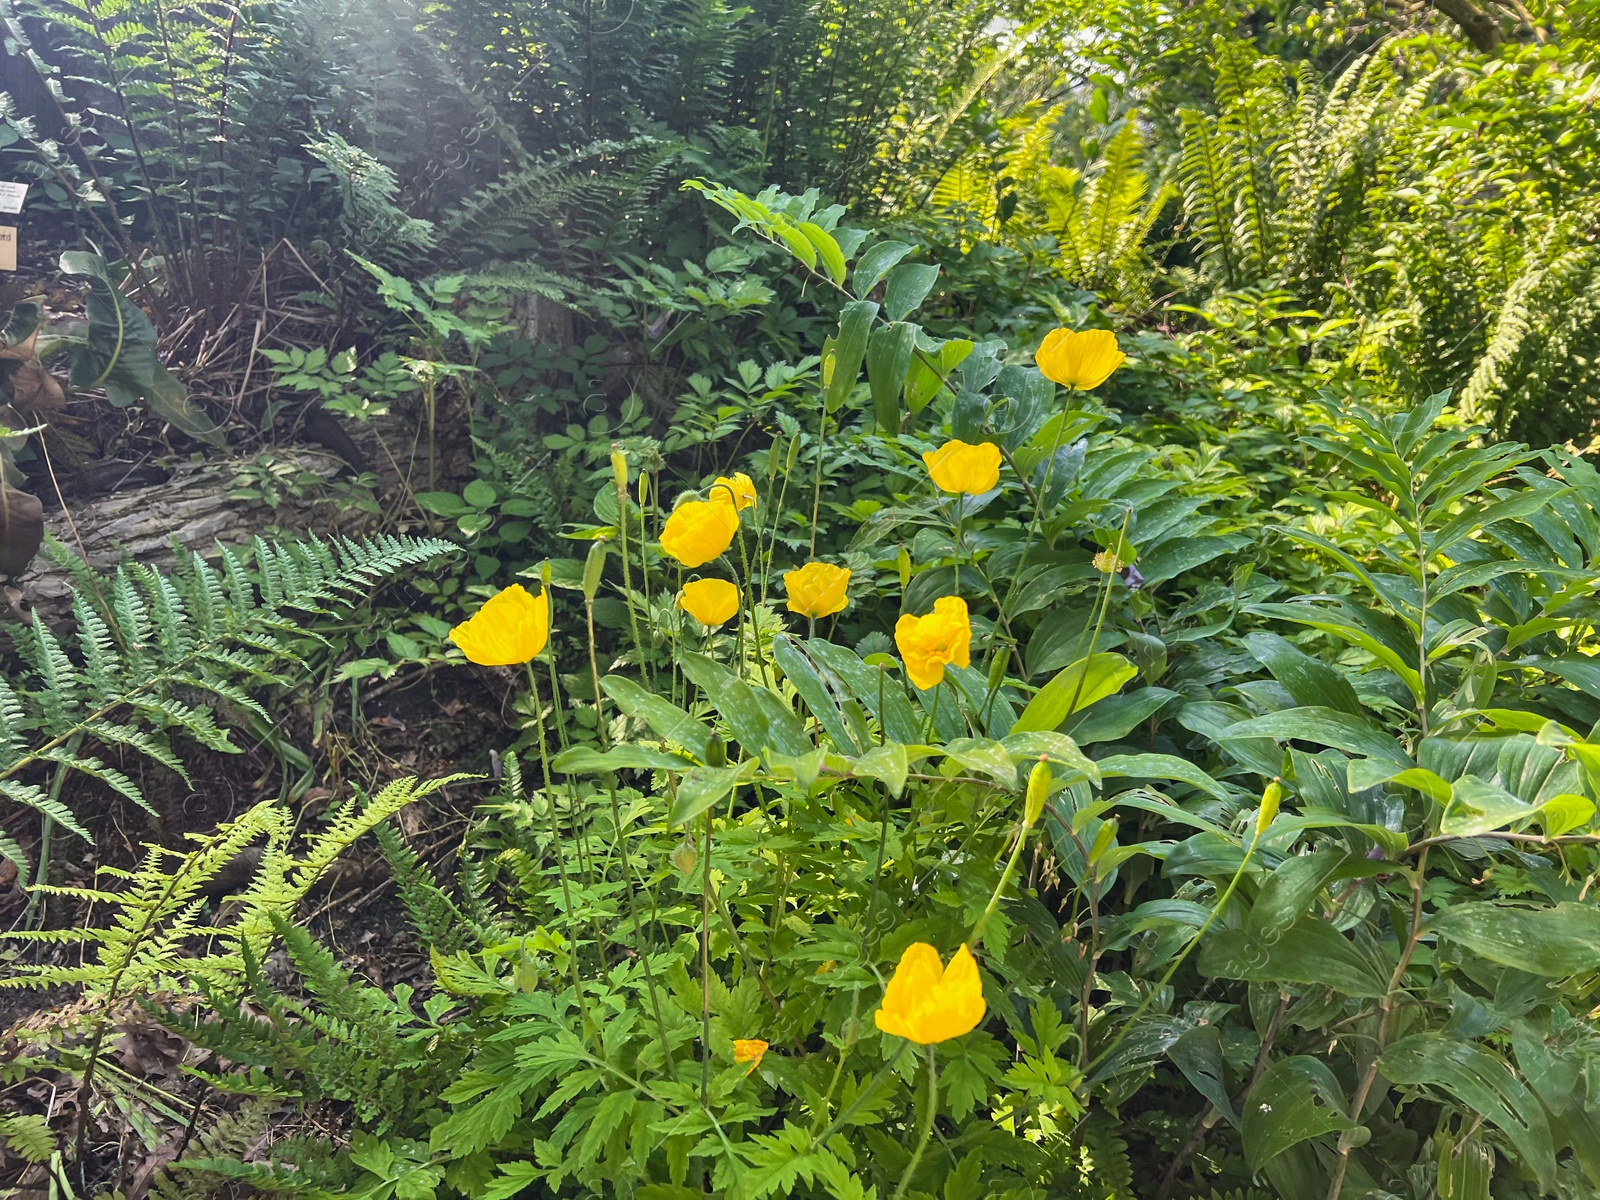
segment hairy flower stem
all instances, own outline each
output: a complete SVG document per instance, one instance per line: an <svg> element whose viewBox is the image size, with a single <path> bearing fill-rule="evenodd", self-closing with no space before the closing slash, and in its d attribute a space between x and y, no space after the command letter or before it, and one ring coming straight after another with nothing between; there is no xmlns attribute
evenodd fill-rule
<svg viewBox="0 0 1600 1200"><path fill-rule="evenodd" d="M618 475L615 481L618 510L618 524L625 601L628 612L631 633L645 687L652 690L651 673L644 644L641 638L631 580L628 531L631 504L627 488L625 475ZM645 602L648 610L648 594L646 590ZM643 555L641 546L641 559L643 563Z"/></svg>
<svg viewBox="0 0 1600 1200"><path fill-rule="evenodd" d="M902 1200L918 1168L931 1136L938 1101L936 1047L930 1044L925 1049L928 1078L927 1099L920 1121L920 1130L917 1145L895 1191L893 1200Z"/></svg>
<svg viewBox="0 0 1600 1200"><path fill-rule="evenodd" d="M663 1059L663 1068L669 1068L672 1061L670 1044L665 1027L650 959L652 946L646 944L639 916L632 866L618 801L614 775L607 775L607 784L615 838L621 861L620 867L625 885L631 923L639 959L644 971L654 1022L657 1028Z"/></svg>
<svg viewBox="0 0 1600 1200"><path fill-rule="evenodd" d="M968 939L969 948L975 950L980 943L985 927L997 910L1004 892L1015 876L1021 853L1026 843L1028 830L1025 826L1019 828L1010 857L985 909L974 926Z"/></svg>
<svg viewBox="0 0 1600 1200"><path fill-rule="evenodd" d="M704 1107L708 1102L710 1056L711 1052L709 1036L710 1010L710 880L713 812L708 810L705 817L705 845L702 872L702 919L701 942L702 998L701 1070L701 1103Z"/></svg>
<svg viewBox="0 0 1600 1200"><path fill-rule="evenodd" d="M1103 1063L1125 1039L1159 993L1160 994L1224 910L1251 863L1263 831L1258 829L1247 847L1240 864L1223 893L1203 924L1180 954L1176 956L1156 986L1149 989L1139 1005L1107 1047L1088 1064L1086 1073ZM1059 814L1053 814L1058 821L1067 824ZM1335 1200L1336 1192L1330 1194L1330 1200Z"/></svg>
<svg viewBox="0 0 1600 1200"><path fill-rule="evenodd" d="M811 518L810 556L813 560L816 555L817 527L820 511L820 493L822 477L823 456L825 448L827 421L828 417L826 402L824 398L820 418L814 482L813 508Z"/></svg>
<svg viewBox="0 0 1600 1200"><path fill-rule="evenodd" d="M547 740L536 673L530 660L526 665L542 773L541 790L548 808L552 843L551 849L556 861L563 894L564 912L569 930L575 918L575 913L561 840L561 830L551 785ZM567 953L572 983L586 1033L598 1039L598 1031L593 1026L579 977L576 938Z"/></svg>

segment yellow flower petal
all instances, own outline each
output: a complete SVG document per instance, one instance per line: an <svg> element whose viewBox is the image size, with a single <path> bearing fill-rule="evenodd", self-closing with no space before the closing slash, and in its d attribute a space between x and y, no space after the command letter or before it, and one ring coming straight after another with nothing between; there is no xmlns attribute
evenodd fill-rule
<svg viewBox="0 0 1600 1200"><path fill-rule="evenodd" d="M1121 364L1127 356L1118 348L1116 336L1112 331L1098 329L1079 331L1058 328L1047 335L1036 352L1036 363L1041 373L1058 384L1084 391L1092 390L1102 384Z"/></svg>
<svg viewBox="0 0 1600 1200"><path fill-rule="evenodd" d="M538 655L547 643L550 630L550 605L547 591L535 597L519 584L513 584L489 599L470 620L454 627L448 635L469 660L479 665L492 666L516 665L528 662Z"/></svg>
<svg viewBox="0 0 1600 1200"><path fill-rule="evenodd" d="M998 485L1001 453L998 447L990 442L971 445L955 438L945 443L936 450L924 453L922 457L936 486L947 492L977 495L990 491Z"/></svg>
<svg viewBox="0 0 1600 1200"><path fill-rule="evenodd" d="M942 965L936 948L920 941L907 948L885 991L884 999L873 1017L879 1030L922 1044L930 1044L961 1036L975 1028L987 1012L977 965L965 944L960 947L947 966Z"/></svg>
<svg viewBox="0 0 1600 1200"><path fill-rule="evenodd" d="M970 665L971 626L966 603L960 596L945 596L936 600L933 613L920 617L907 614L900 617L895 627L895 639L910 681L924 691L938 686L943 681L946 666L952 664L965 667Z"/></svg>
<svg viewBox="0 0 1600 1200"><path fill-rule="evenodd" d="M728 621L738 612L740 601L739 589L734 583L725 580L708 578L694 581L684 585L679 597L679 606L707 628L714 628Z"/></svg>
<svg viewBox="0 0 1600 1200"><path fill-rule="evenodd" d="M749 1063L746 1075L752 1073L759 1065L765 1053L769 1047L769 1043L760 1039L735 1039L733 1043L734 1063Z"/></svg>
<svg viewBox="0 0 1600 1200"><path fill-rule="evenodd" d="M731 477L717 476L709 492L709 498L714 501L721 500L731 500L739 511L756 505L758 497L755 485L750 476L744 473L737 473Z"/></svg>
<svg viewBox="0 0 1600 1200"><path fill-rule="evenodd" d="M820 562L809 562L802 567L784 573L784 582L788 597L786 606L790 611L813 619L823 617L843 610L848 604L847 590L851 572L847 569Z"/></svg>
<svg viewBox="0 0 1600 1200"><path fill-rule="evenodd" d="M717 558L729 548L739 527L738 513L733 503L725 499L708 501L690 500L678 505L669 516L661 534L660 542L663 551L688 568L697 568Z"/></svg>

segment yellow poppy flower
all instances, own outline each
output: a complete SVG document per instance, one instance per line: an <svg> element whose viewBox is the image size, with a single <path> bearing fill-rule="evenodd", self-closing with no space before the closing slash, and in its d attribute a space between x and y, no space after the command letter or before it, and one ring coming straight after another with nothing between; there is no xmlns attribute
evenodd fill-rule
<svg viewBox="0 0 1600 1200"><path fill-rule="evenodd" d="M710 500L731 500L739 511L755 506L758 498L756 487L751 477L744 473L737 473L731 477L717 476L710 490Z"/></svg>
<svg viewBox="0 0 1600 1200"><path fill-rule="evenodd" d="M734 1059L735 1063L750 1063L745 1075L751 1074L759 1065L769 1046L768 1042L758 1039L735 1039L733 1043Z"/></svg>
<svg viewBox="0 0 1600 1200"><path fill-rule="evenodd" d="M924 453L922 457L936 486L947 492L978 495L991 490L998 485L1001 451L992 443L969 444L959 440L950 440L934 451Z"/></svg>
<svg viewBox="0 0 1600 1200"><path fill-rule="evenodd" d="M965 943L944 967L936 948L920 941L906 949L886 989L882 1003L874 1015L879 1030L924 1045L945 1041L965 1034L977 1026L987 1012L977 965Z"/></svg>
<svg viewBox="0 0 1600 1200"><path fill-rule="evenodd" d="M851 573L849 569L814 561L784 574L784 582L788 597L786 606L790 611L814 619L842 611L848 605L847 590Z"/></svg>
<svg viewBox="0 0 1600 1200"><path fill-rule="evenodd" d="M488 666L516 665L528 662L538 655L547 643L550 630L550 607L548 591L534 597L520 584L512 584L491 598L467 621L452 628L449 637L473 663Z"/></svg>
<svg viewBox="0 0 1600 1200"><path fill-rule="evenodd" d="M1125 361L1126 355L1119 350L1115 333L1098 329L1079 331L1057 328L1045 337L1035 356L1037 366L1046 377L1061 385L1084 391L1092 390L1105 381Z"/></svg>
<svg viewBox="0 0 1600 1200"><path fill-rule="evenodd" d="M953 664L965 667L970 665L971 628L966 602L960 596L945 596L935 601L933 612L920 618L909 614L900 617L895 627L895 640L905 665L907 675L919 689L926 690L936 687L943 680L946 664Z"/></svg>
<svg viewBox="0 0 1600 1200"><path fill-rule="evenodd" d="M739 589L734 583L720 579L700 579L684 585L679 597L679 606L707 628L714 628L728 621L738 612L740 601Z"/></svg>
<svg viewBox="0 0 1600 1200"><path fill-rule="evenodd" d="M669 516L661 534L660 541L663 551L688 568L697 568L717 558L729 548L739 527L738 513L732 502L725 499L708 501L691 500L678 505Z"/></svg>

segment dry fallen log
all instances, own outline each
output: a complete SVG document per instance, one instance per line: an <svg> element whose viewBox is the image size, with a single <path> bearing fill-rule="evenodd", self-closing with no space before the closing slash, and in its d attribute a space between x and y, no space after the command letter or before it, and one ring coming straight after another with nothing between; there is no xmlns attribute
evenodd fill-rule
<svg viewBox="0 0 1600 1200"><path fill-rule="evenodd" d="M347 467L341 459L330 452L298 446L269 451L248 459L180 463L162 483L119 491L98 499L46 514L46 530L98 570L113 568L125 558L163 570L174 565L173 545L206 553L216 545L243 546L268 529L292 534L353 533L366 515L322 493L320 489L283 488L275 506L263 499L240 496L251 474L270 473L281 479L307 473L328 481ZM30 608L51 622L71 609L72 575L41 556L5 592L15 615L24 616Z"/></svg>

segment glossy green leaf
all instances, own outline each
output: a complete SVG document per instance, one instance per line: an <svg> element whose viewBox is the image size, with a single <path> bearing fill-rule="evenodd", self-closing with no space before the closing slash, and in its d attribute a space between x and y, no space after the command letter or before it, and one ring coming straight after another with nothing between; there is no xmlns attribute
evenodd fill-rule
<svg viewBox="0 0 1600 1200"><path fill-rule="evenodd" d="M1536 810L1504 789L1472 776L1465 776L1452 784L1452 795L1441 817L1439 831L1443 836L1470 837L1500 829L1533 815Z"/></svg>
<svg viewBox="0 0 1600 1200"><path fill-rule="evenodd" d="M875 779L884 784L892 796L898 799L903 793L910 765L909 757L906 746L897 742L887 742L872 748L855 760L851 768L853 774L859 777Z"/></svg>
<svg viewBox="0 0 1600 1200"><path fill-rule="evenodd" d="M724 767L696 767L689 771L679 780L668 818L669 825L678 825L692 821L728 797L736 786L754 775L759 767L757 760L752 759L736 765Z"/></svg>
<svg viewBox="0 0 1600 1200"><path fill-rule="evenodd" d="M846 305L841 312L839 331L834 343L832 372L825 390L826 411L835 412L843 405L858 381L878 305L869 301L857 301Z"/></svg>
<svg viewBox="0 0 1600 1200"><path fill-rule="evenodd" d="M711 730L684 711L646 689L636 681L625 676L609 675L601 680L601 688L627 714L645 721L660 737L683 747L702 763L709 755Z"/></svg>
<svg viewBox="0 0 1600 1200"><path fill-rule="evenodd" d="M874 412L880 431L888 435L899 433L901 418L901 393L912 365L917 328L902 321L871 331L866 356L866 367Z"/></svg>
<svg viewBox="0 0 1600 1200"><path fill-rule="evenodd" d="M1248 1165L1253 1173L1278 1155L1303 1141L1357 1128L1347 1113L1347 1104L1337 1079L1325 1062L1309 1056L1296 1056L1273 1061L1250 1091L1242 1107L1241 1133Z"/></svg>
<svg viewBox="0 0 1600 1200"><path fill-rule="evenodd" d="M889 272L893 267L914 250L913 246L899 241L888 240L875 243L865 249L857 260L852 279L852 288L857 298L865 298Z"/></svg>
<svg viewBox="0 0 1600 1200"><path fill-rule="evenodd" d="M818 258L826 274L836 283L842 285L846 277L846 257L834 236L813 222L804 222L799 225L800 231L810 240L817 250Z"/></svg>
<svg viewBox="0 0 1600 1200"><path fill-rule="evenodd" d="M1269 737L1277 741L1298 740L1409 765L1408 757L1393 737L1376 729L1364 719L1329 707L1307 706L1268 714L1241 722L1227 731L1229 738Z"/></svg>
<svg viewBox="0 0 1600 1200"><path fill-rule="evenodd" d="M1464 1112L1483 1119L1505 1133L1517 1154L1541 1181L1548 1181L1555 1172L1554 1148L1544 1109L1522 1081L1515 1076L1505 1062L1483 1047L1437 1033L1423 1033L1404 1038L1383 1050L1380 1071L1392 1083L1405 1087L1425 1087L1440 1091L1458 1103Z"/></svg>
<svg viewBox="0 0 1600 1200"><path fill-rule="evenodd" d="M573 746L557 755L550 763L554 770L570 774L592 774L631 769L684 771L695 765L691 760L663 751L636 745L619 745L602 752L588 746Z"/></svg>
<svg viewBox="0 0 1600 1200"><path fill-rule="evenodd" d="M1242 639L1244 646L1302 706L1325 706L1363 719L1365 712L1352 686L1343 674L1323 661L1308 656L1284 638L1267 632L1251 632Z"/></svg>
<svg viewBox="0 0 1600 1200"><path fill-rule="evenodd" d="M1137 668L1122 655L1113 653L1097 653L1064 668L1041 688L1017 719L1012 732L1055 730L1070 716L1115 693L1138 673Z"/></svg>
<svg viewBox="0 0 1600 1200"><path fill-rule="evenodd" d="M936 265L919 263L900 263L888 272L883 304L886 317L891 322L902 321L923 302L931 291L939 275L939 269Z"/></svg>
<svg viewBox="0 0 1600 1200"><path fill-rule="evenodd" d="M809 659L789 637L777 636L772 643L774 660L813 717L817 719L841 754L859 755L861 748L821 675Z"/></svg>
<svg viewBox="0 0 1600 1200"><path fill-rule="evenodd" d="M1565 978L1600 968L1600 909L1588 903L1564 902L1548 908L1525 908L1484 901L1456 903L1430 918L1427 928L1431 932L1455 942L1496 963L1540 976Z"/></svg>
<svg viewBox="0 0 1600 1200"><path fill-rule="evenodd" d="M1245 929L1229 929L1214 933L1201 948L1199 967L1202 973L1218 977L1276 984L1282 982L1325 985L1346 996L1377 999L1387 994L1391 970L1373 945L1363 949L1317 915L1297 921L1270 943L1251 937Z"/></svg>

